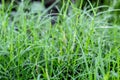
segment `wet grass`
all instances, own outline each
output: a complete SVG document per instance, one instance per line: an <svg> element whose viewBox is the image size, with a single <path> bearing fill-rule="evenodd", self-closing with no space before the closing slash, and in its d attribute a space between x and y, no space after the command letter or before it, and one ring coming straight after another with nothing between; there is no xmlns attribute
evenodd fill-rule
<svg viewBox="0 0 120 80"><path fill-rule="evenodd" d="M2 7L0 11L0 79L5 80L9 80L7 79L14 80L27 80L31 79L38 80L119 80L120 78L120 42L120 33L119 35L120 30L119 25L117 21L117 18L114 18L114 21L110 20L117 14L111 14L111 12L120 11L118 10L108 10L100 12L96 12L95 8L100 8L100 6L95 7L91 5L92 9L91 7L88 11L85 7L83 10L76 8L73 4L71 12L68 16L65 12L61 11L60 15L58 19L54 25L51 24L51 18L46 15L42 13L46 12L46 11L35 14L31 12L25 12L24 9L27 5L23 4L22 2L17 11L11 19L11 16L10 16L12 12L10 11L11 7L7 10L9 11L4 10L4 5L2 5Z"/></svg>

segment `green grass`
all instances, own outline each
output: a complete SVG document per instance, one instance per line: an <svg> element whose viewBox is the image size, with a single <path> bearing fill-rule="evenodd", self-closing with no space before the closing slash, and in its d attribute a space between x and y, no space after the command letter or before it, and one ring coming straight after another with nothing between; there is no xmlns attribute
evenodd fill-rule
<svg viewBox="0 0 120 80"><path fill-rule="evenodd" d="M27 5L25 7L24 3L19 6L16 15L13 16L13 19L10 18L11 11L9 6L8 11L4 10L4 5L2 5L2 9L0 11L0 79L3 80L27 80L31 79L36 80L120 80L120 40L120 36L119 32L120 32L119 24L116 21L118 20L112 22L111 18L115 16L117 14L110 14L116 10L108 11L98 12L94 9L97 7L92 6L92 3L91 6L92 8L88 10L84 9L85 10L81 10L77 8L73 5L73 9L71 13L68 18L65 11L63 14L62 10L59 17L58 16L58 21L56 24L52 25L50 19L47 14L43 14L39 12L35 15L31 12L26 12L23 10ZM100 8L99 5L97 8ZM43 13L46 12L45 10ZM12 3L11 6L13 6Z"/></svg>

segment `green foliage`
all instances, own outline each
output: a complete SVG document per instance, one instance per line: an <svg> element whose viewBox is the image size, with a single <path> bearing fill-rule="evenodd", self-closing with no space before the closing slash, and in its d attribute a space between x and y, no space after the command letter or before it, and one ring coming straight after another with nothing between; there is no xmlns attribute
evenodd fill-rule
<svg viewBox="0 0 120 80"><path fill-rule="evenodd" d="M63 4L55 24L53 26L51 23L51 17L45 12L49 11L45 9L42 11L35 9L37 12L33 13L31 5L26 2L22 2L18 7L16 13L12 13L11 8L15 6L11 4L6 11L3 3L0 12L0 80L27 80L31 79L38 80L120 80L120 43L120 36L119 32L120 30L119 25L117 21L117 17L115 17L119 12L119 10L116 11L117 7L117 4L115 8L111 5L106 11L97 11L96 8L100 8L100 6L95 6L91 4L89 9L83 8L79 8L74 5L76 4L71 5L70 12L69 9L69 2ZM110 21L110 18L114 18L115 22ZM31 8L29 12L24 10ZM109 10L112 6L113 10Z"/></svg>

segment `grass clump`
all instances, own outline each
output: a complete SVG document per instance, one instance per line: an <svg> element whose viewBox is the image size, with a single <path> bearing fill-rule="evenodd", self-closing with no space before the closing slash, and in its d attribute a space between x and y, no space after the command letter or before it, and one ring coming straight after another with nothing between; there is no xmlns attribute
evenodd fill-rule
<svg viewBox="0 0 120 80"><path fill-rule="evenodd" d="M0 13L0 69L0 79L5 80L9 79L13 80L15 79L22 80L26 80L30 79L39 80L41 79L46 80L60 80L64 79L66 80L70 79L75 80L98 80L96 79L105 80L119 80L120 76L120 68L119 70L120 64L120 52L119 31L120 29L118 24L116 23L109 22L110 17L116 15L111 15L110 11L106 12L97 12L94 7L91 3L92 8L88 10L84 9L84 10L79 9L74 6L72 6L73 11L72 12L69 16L65 13L59 13L58 19L54 25L51 24L51 17L45 17L49 15L43 15L40 11L36 14L32 13L32 11L28 12L24 11L24 10L28 5L23 2L22 2L14 16L13 15L11 19L11 14L12 12L9 8L7 12L2 6ZM62 15L62 19L61 21L61 17Z"/></svg>

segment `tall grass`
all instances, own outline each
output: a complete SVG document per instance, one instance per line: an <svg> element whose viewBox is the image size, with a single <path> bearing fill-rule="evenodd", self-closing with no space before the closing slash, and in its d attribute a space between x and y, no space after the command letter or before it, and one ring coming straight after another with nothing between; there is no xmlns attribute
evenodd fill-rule
<svg viewBox="0 0 120 80"><path fill-rule="evenodd" d="M22 2L20 6L18 7L17 11L11 19L10 13L11 14L12 13L11 8L11 7L13 7L12 3L10 8L6 11L4 8L4 4L2 4L2 8L0 10L0 79L3 80L9 80L7 79L14 80L27 80L31 79L38 80L90 80L119 80L120 76L120 43L119 41L120 37L119 31L120 29L116 22L109 22L109 19L114 16L115 16L115 14L111 14L111 11L97 12L98 11L94 9L96 8L100 8L100 6L94 6L91 4L92 9L91 7L89 10L85 8L83 10L72 5L72 11L69 15L68 17L67 12L67 11L63 13L62 9L59 14L58 19L54 25L51 24L51 18L46 14L43 16L42 12L38 12L37 14L33 14L30 10L30 12L25 12L24 10L27 6L29 7L28 3ZM67 7L63 5L63 10Z"/></svg>

